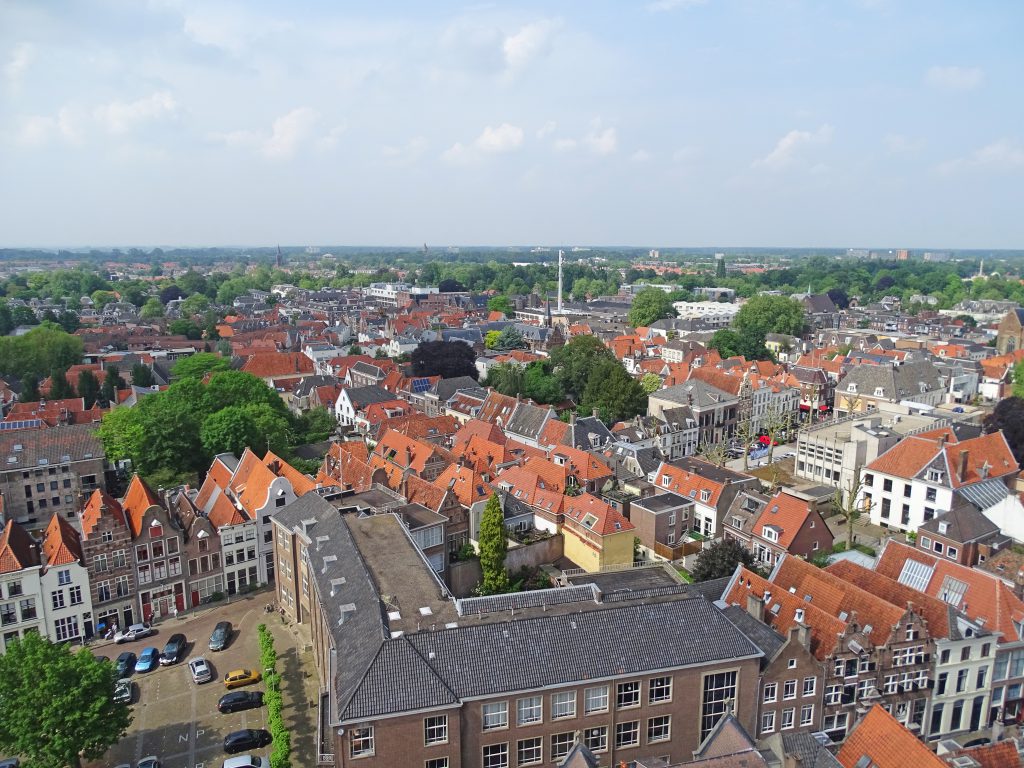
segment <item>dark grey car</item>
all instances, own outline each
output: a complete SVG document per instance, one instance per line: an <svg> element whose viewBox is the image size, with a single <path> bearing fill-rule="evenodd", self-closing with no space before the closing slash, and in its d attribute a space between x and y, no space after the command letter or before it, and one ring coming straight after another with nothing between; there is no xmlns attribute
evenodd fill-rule
<svg viewBox="0 0 1024 768"><path fill-rule="evenodd" d="M232 626L230 622L222 621L217 624L210 637L209 648L212 651L220 651L225 649L229 643L232 633Z"/></svg>

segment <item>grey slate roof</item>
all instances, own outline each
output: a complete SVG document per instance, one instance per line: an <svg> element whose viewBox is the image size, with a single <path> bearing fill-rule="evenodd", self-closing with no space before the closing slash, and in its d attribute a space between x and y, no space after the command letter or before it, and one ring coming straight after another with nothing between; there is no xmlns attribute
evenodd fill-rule
<svg viewBox="0 0 1024 768"><path fill-rule="evenodd" d="M692 379L681 384L660 390L652 394L650 398L691 406L691 408L702 408L713 407L724 401L735 401L736 397L699 379Z"/></svg>
<svg viewBox="0 0 1024 768"><path fill-rule="evenodd" d="M364 685L359 686L345 711L343 719L363 719L448 704L446 689L459 699L497 695L672 668L761 656L761 652L708 600L696 597L676 601L481 624L469 624L433 632L420 632L384 642L385 647L404 643L416 651L416 656L403 649L382 648ZM531 663L521 662L527 653Z"/></svg>
<svg viewBox="0 0 1024 768"><path fill-rule="evenodd" d="M747 638L761 649L767 659L772 659L785 643L785 639L770 627L752 616L740 606L732 605L724 609L724 614Z"/></svg>
<svg viewBox="0 0 1024 768"><path fill-rule="evenodd" d="M538 438L552 411L550 407L533 405L532 403L520 402L516 407L505 426L505 431L520 436L534 440Z"/></svg>
<svg viewBox="0 0 1024 768"><path fill-rule="evenodd" d="M988 509L1004 500L1010 493L1003 481L997 478L992 478L965 486L957 490L956 494L962 497L980 510Z"/></svg>
<svg viewBox="0 0 1024 768"><path fill-rule="evenodd" d="M434 388L435 393L441 401L446 401L456 393L459 389L479 389L478 382L468 375L438 380Z"/></svg>
<svg viewBox="0 0 1024 768"><path fill-rule="evenodd" d="M941 389L938 370L930 361L922 360L893 367L889 365L861 365L856 367L840 381L839 392L847 392L851 383L857 384L857 393L861 395L873 396L876 389L881 388L885 398L898 401L905 399L913 400L921 394L921 384L925 385L925 392L932 392Z"/></svg>
<svg viewBox="0 0 1024 768"><path fill-rule="evenodd" d="M98 425L90 424L61 426L47 429L25 429L0 432L0 472L93 459L101 459L105 456L103 446L96 434Z"/></svg>
<svg viewBox="0 0 1024 768"><path fill-rule="evenodd" d="M919 531L928 532L939 535L962 544L985 539L999 534L1000 528L986 517L975 505L964 498L958 498L954 495L954 502L951 509L944 514L926 522L918 527ZM941 533L940 529L941 524L947 524L946 532Z"/></svg>
<svg viewBox="0 0 1024 768"><path fill-rule="evenodd" d="M596 446L602 446L615 438L604 423L598 418L591 416L576 419L575 423L570 425L566 432L566 438L572 446L582 450L590 450Z"/></svg>
<svg viewBox="0 0 1024 768"><path fill-rule="evenodd" d="M783 733L782 738L785 755L791 755L799 758L801 768L841 768L842 764L838 760L814 734L805 731L798 733Z"/></svg>
<svg viewBox="0 0 1024 768"><path fill-rule="evenodd" d="M691 589L712 602L722 599L731 579L731 575L721 578L708 580L691 585Z"/></svg>
<svg viewBox="0 0 1024 768"><path fill-rule="evenodd" d="M367 385L369 386L351 388L345 390L354 407L358 408L371 404L396 399L396 395L376 385Z"/></svg>

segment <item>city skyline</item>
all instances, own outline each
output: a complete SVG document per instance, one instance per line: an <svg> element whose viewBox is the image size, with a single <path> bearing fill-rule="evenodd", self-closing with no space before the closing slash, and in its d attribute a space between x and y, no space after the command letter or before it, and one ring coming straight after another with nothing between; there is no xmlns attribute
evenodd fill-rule
<svg viewBox="0 0 1024 768"><path fill-rule="evenodd" d="M1023 64L1013 36L1023 11L1005 4L900 4L878 0L838 3L791 2L774 5L693 0L660 0L632 5L548 3L485 5L349 5L343 12L324 2L283 9L267 3L243 4L156 0L140 5L110 2L55 7L13 2L0 7L0 167L0 226L5 246L215 245L293 242L379 245L497 243L806 247L1021 248L1024 230L1018 213L1024 154L1014 76Z"/></svg>

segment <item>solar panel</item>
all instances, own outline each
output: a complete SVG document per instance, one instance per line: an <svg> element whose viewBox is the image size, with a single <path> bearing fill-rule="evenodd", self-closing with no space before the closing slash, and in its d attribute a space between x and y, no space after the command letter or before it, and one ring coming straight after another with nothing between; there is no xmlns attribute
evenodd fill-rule
<svg viewBox="0 0 1024 768"><path fill-rule="evenodd" d="M898 582L919 591L925 591L934 571L934 567L911 559L907 559L898 578Z"/></svg>
<svg viewBox="0 0 1024 768"><path fill-rule="evenodd" d="M412 393L422 393L427 391L431 388L431 384L429 378L420 378L412 380Z"/></svg>

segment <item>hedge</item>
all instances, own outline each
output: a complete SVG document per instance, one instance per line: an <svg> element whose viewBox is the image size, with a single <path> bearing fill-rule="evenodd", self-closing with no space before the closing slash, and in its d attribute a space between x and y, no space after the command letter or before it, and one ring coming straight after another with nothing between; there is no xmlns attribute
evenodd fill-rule
<svg viewBox="0 0 1024 768"><path fill-rule="evenodd" d="M269 729L272 736L272 747L270 757L271 768L291 768L290 758L291 744L290 734L285 727L282 715L282 696L280 690L281 678L276 669L277 656L272 635L264 623L258 626L258 638L260 649L260 659L266 685L265 703L267 704Z"/></svg>

